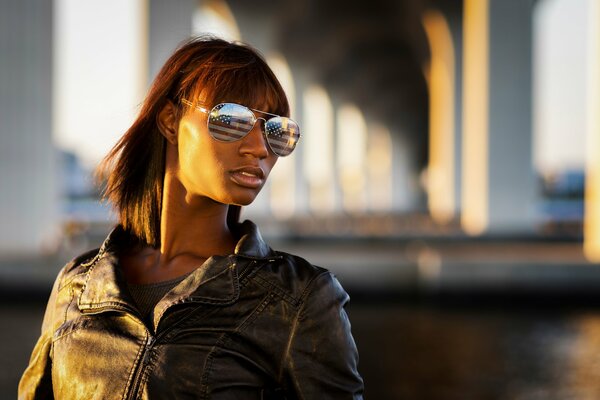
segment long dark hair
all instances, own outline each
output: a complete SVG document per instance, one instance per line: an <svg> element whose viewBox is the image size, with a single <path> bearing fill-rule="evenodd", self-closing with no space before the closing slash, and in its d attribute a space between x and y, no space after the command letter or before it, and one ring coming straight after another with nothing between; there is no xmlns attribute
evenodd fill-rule
<svg viewBox="0 0 600 400"><path fill-rule="evenodd" d="M120 224L141 242L156 248L160 247L160 217L166 154L166 138L160 133L156 121L158 115L169 100L176 105L178 120L184 114L180 99L185 98L195 102L201 91L207 103L214 104L224 101L230 101L250 105L267 104L272 113L289 117L289 106L285 93L274 74L258 51L247 45L237 42L230 42L210 36L190 38L181 45L166 62L154 80L135 121L101 162L96 171L96 180L105 186L102 195L103 199L112 202L117 211ZM228 225L232 228L239 222L240 206L230 205L227 218Z"/></svg>

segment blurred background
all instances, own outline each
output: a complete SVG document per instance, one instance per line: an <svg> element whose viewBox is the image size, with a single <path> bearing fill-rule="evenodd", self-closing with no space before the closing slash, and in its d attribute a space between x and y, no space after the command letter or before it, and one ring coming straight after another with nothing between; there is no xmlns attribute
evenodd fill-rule
<svg viewBox="0 0 600 400"><path fill-rule="evenodd" d="M368 399L600 399L600 216L600 4L599 0L280 0L202 0L0 0L0 326L0 398L14 398L18 381L37 338L46 301L55 275L65 262L82 252L99 246L116 220L110 204L102 203L91 176L94 167L130 125L155 74L180 41L209 31L224 38L245 41L260 50L281 80L304 134L294 155L279 161L266 188L242 216L256 221L273 248L293 252L334 271L352 298L349 308Z"/></svg>

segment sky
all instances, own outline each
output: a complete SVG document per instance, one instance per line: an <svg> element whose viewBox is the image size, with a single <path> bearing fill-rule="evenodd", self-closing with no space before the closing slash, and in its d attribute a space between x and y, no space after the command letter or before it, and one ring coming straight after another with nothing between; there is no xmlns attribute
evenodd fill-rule
<svg viewBox="0 0 600 400"><path fill-rule="evenodd" d="M55 12L54 111L54 139L58 146L75 152L87 166L93 166L112 146L131 124L144 94L147 79L143 67L143 9L141 0L55 0Z"/></svg>
<svg viewBox="0 0 600 400"><path fill-rule="evenodd" d="M589 27L586 11L586 3L593 0L547 0L539 2L535 15L534 36L534 158L537 169L551 171L559 169L583 168L584 163L586 128L585 102L586 92L586 32Z"/></svg>

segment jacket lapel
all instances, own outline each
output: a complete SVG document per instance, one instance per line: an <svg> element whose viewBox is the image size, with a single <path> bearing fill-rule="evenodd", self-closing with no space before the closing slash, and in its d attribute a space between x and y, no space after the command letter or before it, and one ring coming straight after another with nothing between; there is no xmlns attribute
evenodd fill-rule
<svg viewBox="0 0 600 400"><path fill-rule="evenodd" d="M214 306L225 306L235 303L239 297L239 277L238 270L239 264L234 256L223 257L221 256L213 256L206 261L198 268L181 282L161 299L155 307L153 318L154 326L157 327L160 320L166 311L172 306L176 304L189 303L197 303Z"/></svg>
<svg viewBox="0 0 600 400"><path fill-rule="evenodd" d="M235 255L255 259L269 258L275 255L273 251L266 243L263 239L257 226L248 219L239 225L238 232L240 239L239 239L235 249Z"/></svg>
<svg viewBox="0 0 600 400"><path fill-rule="evenodd" d="M86 280L80 296L78 300L78 306L81 311L88 313L112 310L134 310L133 302L127 290L124 290L126 284L120 268L117 268L117 261L114 254L107 252L103 253L101 252L86 274Z"/></svg>
<svg viewBox="0 0 600 400"><path fill-rule="evenodd" d="M205 261L202 265L180 283L162 299L158 303L154 311L154 318L156 327L161 317L170 306L184 302L193 302L217 306L222 306L234 303L239 298L239 278L240 266L244 266L253 260L278 258L268 245L263 240L255 224L248 220L239 225L238 234L240 238L236 246L234 254L227 256L214 256ZM79 308L82 312L89 313L117 310L136 310L121 269L118 265L117 249L125 234L121 226L117 225L111 232L103 243L95 260L88 270L85 283L78 301Z"/></svg>

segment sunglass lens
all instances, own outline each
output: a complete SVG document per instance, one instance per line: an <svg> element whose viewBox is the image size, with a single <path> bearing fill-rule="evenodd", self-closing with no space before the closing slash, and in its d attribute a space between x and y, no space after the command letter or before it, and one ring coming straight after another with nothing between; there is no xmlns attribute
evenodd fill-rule
<svg viewBox="0 0 600 400"><path fill-rule="evenodd" d="M240 105L231 103L221 103L214 107L211 111L208 118L208 128L214 139L226 142L230 142L238 140L247 135L254 125L254 116L250 110Z"/></svg>
<svg viewBox="0 0 600 400"><path fill-rule="evenodd" d="M291 119L283 117L274 117L276 118L269 119L265 125L266 135L268 143L274 153L283 157L288 155L293 151L300 136L298 125Z"/></svg>

